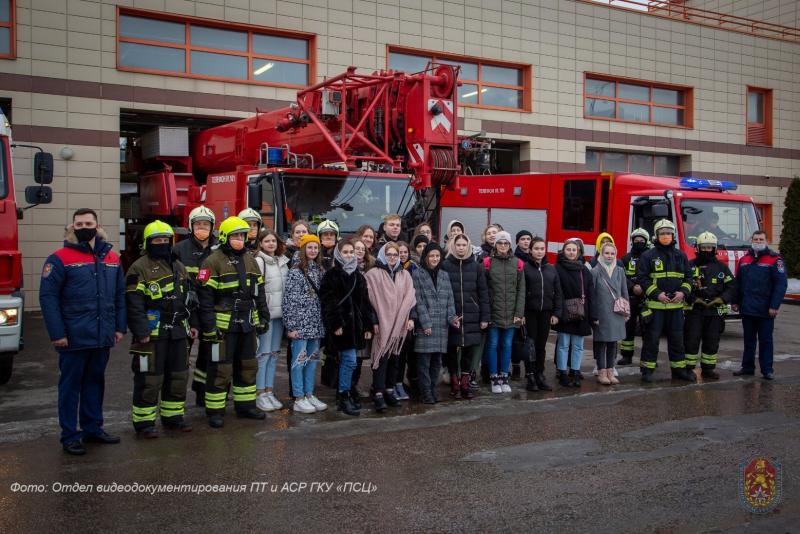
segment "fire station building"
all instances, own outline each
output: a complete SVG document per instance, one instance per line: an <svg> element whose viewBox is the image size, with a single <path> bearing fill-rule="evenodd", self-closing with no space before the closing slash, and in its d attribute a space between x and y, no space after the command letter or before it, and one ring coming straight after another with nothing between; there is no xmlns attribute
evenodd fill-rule
<svg viewBox="0 0 800 534"><path fill-rule="evenodd" d="M145 135L157 126L175 126L195 131L294 102L296 91L355 66L364 71L389 68L417 72L431 62L461 65L459 133L496 139L495 172L561 172L600 170L732 180L757 203L772 244L779 240L784 198L791 178L800 174L800 3L795 0L595 0L0 0L0 106L11 124L15 142L38 145L55 155L54 202L27 211L19 227L28 304L37 307L39 274L44 258L58 247L73 209L95 207L112 242L124 248L119 236L138 211L137 172L131 160ZM13 159L18 199L31 181L32 150L16 149Z"/></svg>

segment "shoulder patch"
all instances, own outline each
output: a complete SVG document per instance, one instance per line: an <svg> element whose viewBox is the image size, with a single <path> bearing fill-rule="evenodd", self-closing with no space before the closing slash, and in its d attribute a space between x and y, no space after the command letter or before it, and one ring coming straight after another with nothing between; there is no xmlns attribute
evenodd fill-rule
<svg viewBox="0 0 800 534"><path fill-rule="evenodd" d="M49 262L46 262L43 268L42 274L42 278L47 278L51 273L53 268L53 264Z"/></svg>
<svg viewBox="0 0 800 534"><path fill-rule="evenodd" d="M203 268L198 271L197 280L204 283L205 282L209 280L210 276L210 270L207 268Z"/></svg>
<svg viewBox="0 0 800 534"><path fill-rule="evenodd" d="M776 265L778 272L783 273L785 272L785 265L783 260L779 258L776 262Z"/></svg>

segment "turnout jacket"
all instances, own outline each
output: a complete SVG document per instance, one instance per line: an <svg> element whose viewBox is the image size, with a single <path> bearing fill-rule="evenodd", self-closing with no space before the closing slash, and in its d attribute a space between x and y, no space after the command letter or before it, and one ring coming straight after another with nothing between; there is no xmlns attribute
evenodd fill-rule
<svg viewBox="0 0 800 534"><path fill-rule="evenodd" d="M642 254L637 266L637 275L638 281L644 289L646 304L649 309L680 309L684 308L684 303L675 302L663 303L658 300L660 293L666 293L670 298L678 291L683 292L688 299L692 290L692 272L687 255L672 245L666 246L658 244Z"/></svg>
<svg viewBox="0 0 800 534"><path fill-rule="evenodd" d="M68 231L62 248L50 255L46 260L42 271L39 297L41 309L50 339L54 341L66 337L69 347L56 347L58 352L111 347L115 346L115 332L126 333L126 316L124 275L118 255L111 250L112 245L105 240L105 234L99 227L93 250L88 243L79 243L73 231Z"/></svg>
<svg viewBox="0 0 800 534"><path fill-rule="evenodd" d="M238 253L225 246L218 246L202 264L196 279L200 285L198 294L199 300L199 318L204 338L215 338L218 333L223 334L227 332L250 332L260 325L265 329L270 319L263 287L263 278L253 255L245 250Z"/></svg>
<svg viewBox="0 0 800 534"><path fill-rule="evenodd" d="M715 260L704 262L696 258L689 263L692 270L692 280L693 290L687 301L686 308L703 315L723 315L727 313L727 304L731 303L735 295L735 288L734 279L727 265Z"/></svg>
<svg viewBox="0 0 800 534"><path fill-rule="evenodd" d="M136 340L149 336L153 341L163 336L172 339L185 338L188 334L188 319L191 312L196 306L196 295L192 288L192 283L183 264L177 259L170 263L144 255L135 261L129 270L126 279L126 298L128 309L128 324Z"/></svg>

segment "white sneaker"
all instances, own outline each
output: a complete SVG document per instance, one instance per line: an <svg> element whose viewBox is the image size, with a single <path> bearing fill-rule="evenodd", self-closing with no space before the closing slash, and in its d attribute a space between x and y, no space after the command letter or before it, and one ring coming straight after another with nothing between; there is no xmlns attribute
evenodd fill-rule
<svg viewBox="0 0 800 534"><path fill-rule="evenodd" d="M316 412L316 410L306 397L304 397L298 400L295 400L293 407L293 411L299 413L307 414Z"/></svg>
<svg viewBox="0 0 800 534"><path fill-rule="evenodd" d="M598 369L596 365L595 366L593 369L592 373L594 376L598 376Z"/></svg>
<svg viewBox="0 0 800 534"><path fill-rule="evenodd" d="M274 393L275 392L267 392L266 395L268 399L272 406L275 410L279 410L283 408L283 404L278 400Z"/></svg>
<svg viewBox="0 0 800 534"><path fill-rule="evenodd" d="M270 412L276 410L271 401L266 393L262 393L257 396L256 401L256 407L260 410L266 412Z"/></svg>
<svg viewBox="0 0 800 534"><path fill-rule="evenodd" d="M616 367L612 368L614 378L615 377L619 377L619 374L616 368L614 368Z"/></svg>
<svg viewBox="0 0 800 534"><path fill-rule="evenodd" d="M308 402L312 405L316 412L327 410L328 406L313 395L307 397Z"/></svg>
<svg viewBox="0 0 800 534"><path fill-rule="evenodd" d="M501 389L502 393L509 393L513 391L507 381L503 380L502 384L501 385Z"/></svg>
<svg viewBox="0 0 800 534"><path fill-rule="evenodd" d="M500 383L500 379L495 376L491 378L491 391L493 394L497 394L502 393L502 387Z"/></svg>

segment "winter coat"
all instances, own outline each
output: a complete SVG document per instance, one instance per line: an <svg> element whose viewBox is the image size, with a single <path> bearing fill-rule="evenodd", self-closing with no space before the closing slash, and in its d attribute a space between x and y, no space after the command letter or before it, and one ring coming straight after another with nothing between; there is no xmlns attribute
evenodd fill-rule
<svg viewBox="0 0 800 534"><path fill-rule="evenodd" d="M289 270L289 260L285 255L275 256L271 256L259 251L255 256L256 261L261 271L264 278L264 289L271 319L278 319L282 318L282 301Z"/></svg>
<svg viewBox="0 0 800 534"><path fill-rule="evenodd" d="M416 297L416 305L411 315L416 324L415 340L414 347L417 353L446 353L448 345L448 327L456 316L453 292L448 274L440 269L436 271L437 280L435 286L430 273L426 269L418 268L412 276ZM432 335L425 335L423 331L428 328L432 329Z"/></svg>
<svg viewBox="0 0 800 534"><path fill-rule="evenodd" d="M372 306L369 300L367 284L363 274L358 271L348 274L337 264L333 269L327 271L323 277L320 289L320 296L323 322L327 336L326 347L336 351L341 351L355 348L361 351L366 345L365 332L372 332L377 320ZM341 336L333 334L340 327L343 331Z"/></svg>
<svg viewBox="0 0 800 534"><path fill-rule="evenodd" d="M41 277L39 299L42 312L49 336L52 341L67 337L69 346L56 348L60 352L111 347L115 346L115 332L125 333L127 328L124 275L119 256L111 250L112 245L105 241L105 234L99 228L93 251L88 243L79 243L73 231L68 232L62 248L46 258Z"/></svg>
<svg viewBox="0 0 800 534"><path fill-rule="evenodd" d="M767 248L766 250L756 255L752 249L745 256L741 258L736 276L736 284L737 290L735 302L740 306L740 313L744 315L769 318L769 309L779 309L781 303L787 290L788 282L784 260L775 252Z"/></svg>
<svg viewBox="0 0 800 534"><path fill-rule="evenodd" d="M448 273L454 296L456 314L462 318L460 328L450 327L448 345L453 346L471 346L480 344L482 339L482 332L480 328L480 322L490 322L490 299L485 270L481 263L476 262L473 255L461 260L450 254L442 263L441 270Z"/></svg>
<svg viewBox="0 0 800 534"><path fill-rule="evenodd" d="M657 243L654 247L643 253L637 265L637 278L644 289L646 297L646 306L651 309L683 309L684 304L677 302L662 303L657 299L662 292L670 296L679 291L683 292L686 298L690 295L692 288L692 271L686 254L672 245L665 246Z"/></svg>
<svg viewBox="0 0 800 534"><path fill-rule="evenodd" d="M585 336L592 333L591 324L591 299L594 288L592 272L581 262L572 262L566 259L563 254L559 254L556 265L563 297L565 303L558 323L554 329L559 332L575 335ZM584 315L583 319L568 322L566 318L566 300L573 298L579 298L584 295Z"/></svg>
<svg viewBox="0 0 800 534"><path fill-rule="evenodd" d="M484 260L483 264L487 272L487 278L490 296L490 321L492 326L502 328L516 327L513 321L514 317L524 317L525 307L525 287L524 266L522 261L512 255L504 256L494 255Z"/></svg>
<svg viewBox="0 0 800 534"><path fill-rule="evenodd" d="M592 324L593 341L616 342L626 338L626 317L613 312L615 298L622 297L628 300L628 295L625 271L617 265L610 278L603 265L598 265L592 269L593 291L590 300L591 310L590 317L592 321L599 321L598 325Z"/></svg>
<svg viewBox="0 0 800 534"><path fill-rule="evenodd" d="M321 304L319 296L319 289L322 277L322 272L315 262L310 262L308 266L308 275L306 276L300 266L291 268L288 274L282 302L283 321L286 332L298 332L300 339L320 339L325 337L325 331L321 314Z"/></svg>
<svg viewBox="0 0 800 534"><path fill-rule="evenodd" d="M690 262L693 279L693 289L691 295L687 297L685 310L689 313L693 313L708 316L726 315L727 311L727 305L732 302L736 291L734 279L727 265L715 259L706 262L699 256Z"/></svg>
<svg viewBox="0 0 800 534"><path fill-rule="evenodd" d="M539 264L531 256L517 249L515 256L524 261L525 289L526 287L525 306L526 314L537 312L548 311L559 318L562 311L563 298L558 274L554 266L548 264L546 255Z"/></svg>

